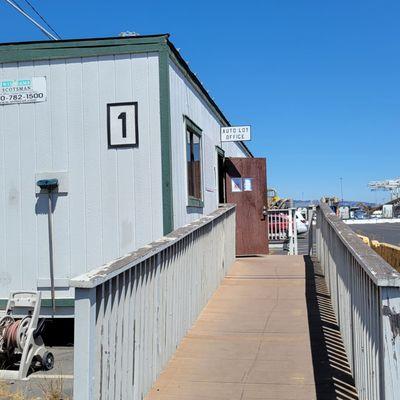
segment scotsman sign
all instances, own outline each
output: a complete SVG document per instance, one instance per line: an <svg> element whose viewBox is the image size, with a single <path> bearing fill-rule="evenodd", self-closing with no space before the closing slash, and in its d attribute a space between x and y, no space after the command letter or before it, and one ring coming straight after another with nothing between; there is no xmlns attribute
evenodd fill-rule
<svg viewBox="0 0 400 400"><path fill-rule="evenodd" d="M221 142L242 141L246 141L251 140L251 127L249 126L233 126L229 127L221 127Z"/></svg>
<svg viewBox="0 0 400 400"><path fill-rule="evenodd" d="M0 81L0 104L11 104L26 103L41 102L45 101L47 96L46 89L46 77L34 77L32 78Z"/></svg>

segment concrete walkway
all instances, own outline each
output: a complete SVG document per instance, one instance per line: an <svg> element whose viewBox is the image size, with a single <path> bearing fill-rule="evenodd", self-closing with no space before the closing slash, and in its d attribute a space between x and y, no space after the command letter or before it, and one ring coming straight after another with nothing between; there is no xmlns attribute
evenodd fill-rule
<svg viewBox="0 0 400 400"><path fill-rule="evenodd" d="M198 320L181 343L176 353L147 396L146 400L177 399L210 399L243 400L268 399L305 400L334 398L327 394L319 397L315 378L308 315L308 307L306 299L306 265L303 256L273 256L242 258L237 261L201 314Z"/></svg>

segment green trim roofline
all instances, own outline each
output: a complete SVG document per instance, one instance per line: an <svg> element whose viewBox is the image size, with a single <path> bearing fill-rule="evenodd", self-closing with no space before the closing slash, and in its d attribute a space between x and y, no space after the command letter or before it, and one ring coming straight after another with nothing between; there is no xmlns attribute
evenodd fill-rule
<svg viewBox="0 0 400 400"><path fill-rule="evenodd" d="M190 69L175 47L169 40L169 34L158 34L154 35L147 35L128 37L94 38L88 39L76 39L53 41L40 41L5 43L0 43L0 63L13 63L23 61L29 61L87 57L92 57L115 54L125 54L157 52L165 48L166 43L168 46L170 58L181 68L206 102L218 117L221 123L226 126L231 125L222 112L210 96L196 76ZM244 142L238 142L246 153L252 158L253 155L247 147Z"/></svg>
<svg viewBox="0 0 400 400"><path fill-rule="evenodd" d="M167 41L168 35L154 35L150 36L125 37L111 38L88 39L72 40L48 41L13 43L0 43L0 63L9 63L24 61L46 60L72 58L77 57L93 57L105 55L120 54L155 52L159 51L161 44Z"/></svg>

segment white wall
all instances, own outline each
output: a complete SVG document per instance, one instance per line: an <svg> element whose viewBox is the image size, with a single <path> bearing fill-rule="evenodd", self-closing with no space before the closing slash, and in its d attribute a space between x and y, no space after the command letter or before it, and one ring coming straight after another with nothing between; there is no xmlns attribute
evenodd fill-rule
<svg viewBox="0 0 400 400"><path fill-rule="evenodd" d="M228 157L247 157L247 155L243 150L238 143L239 142L222 142L222 147L225 152L225 156Z"/></svg>
<svg viewBox="0 0 400 400"><path fill-rule="evenodd" d="M208 214L215 210L218 206L217 156L215 146L221 146L220 137L220 124L217 118L174 62L171 59L169 69L170 78L171 110L172 164L173 194L174 224L175 228L188 223L198 218L203 214ZM202 146L203 160L202 165L204 210L187 207L188 202L186 160L186 141L185 124L183 116L187 116L202 129ZM242 157L246 156L239 148L237 144L231 143L224 145L226 156Z"/></svg>
<svg viewBox="0 0 400 400"><path fill-rule="evenodd" d="M54 212L55 279L57 284L127 253L162 236L162 216L158 54L140 54L4 64L0 66L0 80L46 76L48 100L39 104L0 105L0 298L6 298L10 289L37 289L37 280L49 278L49 260L46 199L35 196L35 172L68 171L69 191L66 196L58 196ZM139 128L139 148L107 149L106 103L138 100ZM65 297L64 291L58 290L59 297Z"/></svg>

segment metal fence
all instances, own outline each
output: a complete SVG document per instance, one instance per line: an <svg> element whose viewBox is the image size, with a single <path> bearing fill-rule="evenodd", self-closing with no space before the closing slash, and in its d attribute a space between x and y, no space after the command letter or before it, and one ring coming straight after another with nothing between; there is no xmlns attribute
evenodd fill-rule
<svg viewBox="0 0 400 400"><path fill-rule="evenodd" d="M235 255L235 207L227 204L208 216L175 231L160 240L100 268L71 280L71 284L75 287L75 337L74 360L74 400L100 399L142 399L148 391L188 330L192 325L233 262Z"/></svg>
<svg viewBox="0 0 400 400"><path fill-rule="evenodd" d="M337 217L326 204L321 204L317 211L316 241L317 257L321 264L331 295L333 307L340 327L347 355L351 366L360 400L395 400L400 398L400 274L396 271L377 254L358 238L356 234Z"/></svg>
<svg viewBox="0 0 400 400"><path fill-rule="evenodd" d="M296 208L290 208L288 209L272 209L268 210L268 234L269 242L273 244L276 243L287 243L288 247L289 254L293 255L297 254L297 238L296 215Z"/></svg>

